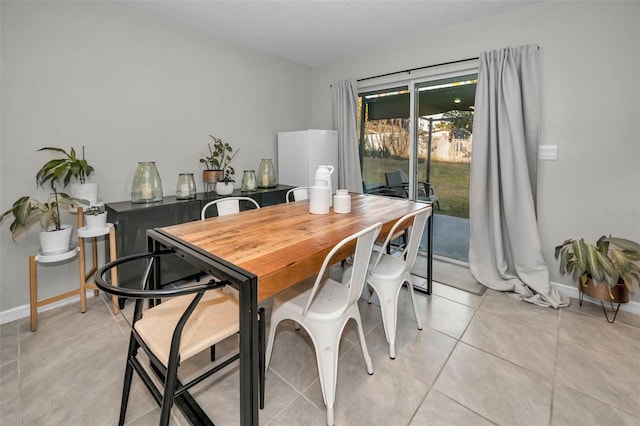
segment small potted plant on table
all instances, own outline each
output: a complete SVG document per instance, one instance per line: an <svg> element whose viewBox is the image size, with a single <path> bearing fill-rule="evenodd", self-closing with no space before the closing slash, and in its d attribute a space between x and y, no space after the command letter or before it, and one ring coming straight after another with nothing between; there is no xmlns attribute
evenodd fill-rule
<svg viewBox="0 0 640 426"><path fill-rule="evenodd" d="M582 239L578 240L570 239L555 248L555 258L559 260L560 272L564 274L571 274L578 283L580 306L582 303L583 293L600 301L604 311L604 302L610 302L613 310L613 303L618 303L613 319L609 320L605 309L605 314L608 322L613 322L621 304L629 302L629 295L634 293L634 282L640 286L640 268L635 262L640 260L640 244L629 239L601 236L595 246L587 243Z"/></svg>
<svg viewBox="0 0 640 426"><path fill-rule="evenodd" d="M240 150L233 152L233 149L228 142L224 142L219 138L209 135L213 142L208 144L209 155L200 159L199 162L205 166L206 170L203 171L203 181L205 184L214 185L218 182L222 181L226 183L233 182L233 180L229 179L227 170L231 176L236 172L230 165L230 163Z"/></svg>

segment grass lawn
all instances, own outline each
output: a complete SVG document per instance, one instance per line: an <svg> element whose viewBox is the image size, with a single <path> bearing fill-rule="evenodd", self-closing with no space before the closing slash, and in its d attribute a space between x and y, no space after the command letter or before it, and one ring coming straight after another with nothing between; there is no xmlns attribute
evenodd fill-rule
<svg viewBox="0 0 640 426"><path fill-rule="evenodd" d="M469 198L470 164L438 162L432 162L431 169L431 183L435 190L440 202L440 209L435 208L434 213L442 214L464 218L469 218ZM384 172L401 169L408 173L408 161L385 158L372 158L366 157L364 167L364 180L369 185L385 185ZM426 164L419 164L419 170L418 177L420 181L424 181L426 176Z"/></svg>

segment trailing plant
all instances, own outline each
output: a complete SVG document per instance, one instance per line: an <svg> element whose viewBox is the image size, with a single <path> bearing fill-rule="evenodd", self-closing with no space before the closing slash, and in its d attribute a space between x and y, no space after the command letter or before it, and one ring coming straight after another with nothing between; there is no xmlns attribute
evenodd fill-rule
<svg viewBox="0 0 640 426"><path fill-rule="evenodd" d="M232 178L235 173L234 169L230 167L226 167L228 168L224 171L224 177L223 175L222 181L226 184L228 184L232 182L234 182L236 181Z"/></svg>
<svg viewBox="0 0 640 426"><path fill-rule="evenodd" d="M71 197L65 193L59 193L55 192L49 196L48 201L42 202L30 196L23 196L13 203L12 207L0 215L0 221L9 216L13 216L14 219L10 226L11 233L14 240L31 226L36 223L40 223L41 227L46 230L53 225L56 230L60 230L60 223L59 206L74 207L77 203L88 204L85 200L79 200Z"/></svg>
<svg viewBox="0 0 640 426"><path fill-rule="evenodd" d="M50 147L43 147L37 151L52 151L62 153L64 158L53 159L47 162L37 173L36 178L40 185L49 181L53 182L62 180L63 188L68 185L73 177L84 184L87 178L95 169L84 159L84 146L82 146L82 159L77 157L75 149L72 147L69 153L62 148Z"/></svg>
<svg viewBox="0 0 640 426"><path fill-rule="evenodd" d="M608 286L610 292L621 280L632 295L634 291L633 282L640 286L640 268L635 262L640 260L640 244L630 240L622 238L601 236L595 246L587 243L582 239L578 240L568 239L555 248L555 258L559 260L560 273L565 274L571 274L575 280L584 286L591 277L594 287L602 283Z"/></svg>
<svg viewBox="0 0 640 426"><path fill-rule="evenodd" d="M228 169L231 175L235 174L235 170L230 165L230 164L234 157L238 154L239 150L233 152L233 149L228 142L224 142L219 138L209 135L209 136L213 141L213 143L208 143L209 155L199 160L206 168L208 170L221 170L225 172L225 178Z"/></svg>

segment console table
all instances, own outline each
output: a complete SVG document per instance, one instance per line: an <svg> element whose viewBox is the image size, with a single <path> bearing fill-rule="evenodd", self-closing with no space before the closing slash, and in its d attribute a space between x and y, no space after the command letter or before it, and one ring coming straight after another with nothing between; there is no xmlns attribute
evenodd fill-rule
<svg viewBox="0 0 640 426"><path fill-rule="evenodd" d="M153 203L137 204L126 201L105 204L108 222L113 223L116 228L116 250L119 256L123 256L148 251L146 233L147 229L151 229L193 221L200 220L200 213L203 206L208 202L226 196L220 196L213 192L196 193L196 198L188 200L179 200L174 196L165 196L161 201ZM171 256L162 264L162 285L199 274L199 270L177 256ZM251 192L243 192L239 189L234 190L232 196L246 196L255 199L262 207L286 202L286 192L293 187L286 185L278 185L274 188L261 189ZM137 265L122 265L118 270L118 285L126 287L136 286L139 282L142 268Z"/></svg>

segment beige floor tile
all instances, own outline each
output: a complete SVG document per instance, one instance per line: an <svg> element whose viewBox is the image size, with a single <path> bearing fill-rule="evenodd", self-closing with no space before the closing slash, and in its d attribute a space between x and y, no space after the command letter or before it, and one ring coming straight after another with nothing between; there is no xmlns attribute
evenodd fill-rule
<svg viewBox="0 0 640 426"><path fill-rule="evenodd" d="M240 424L239 395L239 363L235 362L202 383L194 387L191 393L215 424ZM262 425L277 416L292 401L300 395L297 391L271 370L266 372L265 393L265 407L259 413ZM200 372L211 365L209 355L206 351L197 355L187 362L191 364L188 369L188 373ZM228 354L221 348L216 348L218 360L224 359ZM237 343L233 349L237 350ZM198 368L193 368L195 363Z"/></svg>
<svg viewBox="0 0 640 426"><path fill-rule="evenodd" d="M548 379L463 343L459 343L456 347L435 384L434 389L493 422L506 425L544 425L548 423L551 406L552 382Z"/></svg>
<svg viewBox="0 0 640 426"><path fill-rule="evenodd" d="M389 358L388 346L382 325L366 336L367 343L375 370L383 369L393 374L409 377L418 380L426 385L431 386L454 348L456 340L442 333L428 327L418 330L414 321L408 319L400 318L397 330L396 343L396 359Z"/></svg>
<svg viewBox="0 0 640 426"><path fill-rule="evenodd" d="M428 296L420 294L416 294L416 300L418 313L422 322L423 327L429 327L455 338L460 338L474 315L475 309L435 295ZM400 299L399 315L412 319L414 315L407 292L403 290Z"/></svg>
<svg viewBox="0 0 640 426"><path fill-rule="evenodd" d="M560 341L567 340L585 346L603 353L608 356L622 359L632 362L640 363L640 329L616 322L612 324L608 323L604 318L568 311L561 312L562 320L560 326Z"/></svg>
<svg viewBox="0 0 640 426"><path fill-rule="evenodd" d="M16 361L19 355L19 341L18 334L19 324L24 320L17 320L6 324L0 325L0 366Z"/></svg>
<svg viewBox="0 0 640 426"><path fill-rule="evenodd" d="M613 357L609 354L595 351L588 347L569 342L561 341L559 345L556 382L606 403L640 418L640 361L630 362Z"/></svg>
<svg viewBox="0 0 640 426"><path fill-rule="evenodd" d="M567 310L592 315L606 321L602 306L600 303L592 303L585 300L581 307L577 298L571 298L571 303ZM624 306L623 304L615 319L615 323L626 324L640 329L640 315L635 315L622 309ZM611 308L610 304L605 303L606 312L610 319L613 318L614 312Z"/></svg>
<svg viewBox="0 0 640 426"><path fill-rule="evenodd" d="M486 312L502 317L510 321L516 322L544 332L555 332L558 326L560 310L541 306L518 300L503 293L497 292L489 289L479 309Z"/></svg>
<svg viewBox="0 0 640 426"><path fill-rule="evenodd" d="M408 424L415 410L430 388L407 374L401 375L388 371L381 366L374 365L374 375L367 374L366 368L359 349L355 347L339 359L338 368L335 409L335 425L397 425ZM319 381L315 381L304 394L311 401L322 410L326 410L322 396Z"/></svg>
<svg viewBox="0 0 640 426"><path fill-rule="evenodd" d="M552 379L555 373L556 340L557 341L556 333L551 334L539 331L512 321L481 311L474 318L462 338L464 342L504 359Z"/></svg>
<svg viewBox="0 0 640 426"><path fill-rule="evenodd" d="M98 329L112 322L114 318L103 302L100 297L92 297L87 299L87 310L84 314L80 312L79 304L70 304L38 314L38 328L37 332L30 332L30 322L22 322L19 329L21 354L27 354L31 352L46 349L72 338L94 332Z"/></svg>
<svg viewBox="0 0 640 426"><path fill-rule="evenodd" d="M21 393L25 424L115 424L117 420L120 404L122 380L124 373L124 357L121 355L126 353L127 343L121 336L116 325L112 323L89 334L68 340L39 351L33 351L21 359ZM138 382L132 389L129 418L136 418L152 408L154 404L149 394L144 391ZM101 410L94 410L98 406L102 406Z"/></svg>
<svg viewBox="0 0 640 426"><path fill-rule="evenodd" d="M363 298L359 303L367 345L376 373L368 376L353 323L346 327L340 346L336 411L336 425L538 425L640 425L640 359L640 317L621 312L615 324L607 324L597 304L558 310L538 307L490 290L480 297L435 283L433 296L416 293L419 313L424 329L418 330L406 289L401 290L397 334L397 358L390 360L377 297L371 305ZM89 310L83 315L74 303L41 313L39 331L30 333L28 317L0 327L0 424L16 425L61 424L115 425L119 411L129 330L122 318L114 317L102 298L89 298ZM266 406L260 413L260 425L325 424L326 414L318 379L315 352L305 330L295 331L292 322L284 322L278 330L271 368L267 373ZM239 423L239 363L232 363L227 369L194 388L195 397L218 425ZM135 375L126 423L139 426L157 424L160 410ZM183 363L180 374L183 380L212 364L206 351ZM217 345L218 362L238 349L236 337ZM183 415L174 408L170 425L188 425ZM267 308L267 332L272 300L260 303ZM134 303L127 302L124 313L130 318ZM555 368L555 384L548 374ZM18 387L20 392L5 392Z"/></svg>
<svg viewBox="0 0 640 426"><path fill-rule="evenodd" d="M10 418L15 418L17 413L19 418L22 412L22 406L20 394L20 386L19 363L17 360L0 366L0 424L12 424L7 420Z"/></svg>
<svg viewBox="0 0 640 426"><path fill-rule="evenodd" d="M289 426L294 425L317 426L326 426L326 411L320 409L303 397L298 397L277 416L277 417L266 423L269 426ZM260 424L264 424L263 419L261 415Z"/></svg>
<svg viewBox="0 0 640 426"><path fill-rule="evenodd" d="M433 282L432 289L433 294L465 305L476 309L482 302L486 294L486 292L482 295L478 295L457 289L437 282Z"/></svg>
<svg viewBox="0 0 640 426"><path fill-rule="evenodd" d="M431 390L409 424L411 426L467 426L471 425L478 426L489 426L495 424L443 395L435 390Z"/></svg>
<svg viewBox="0 0 640 426"><path fill-rule="evenodd" d="M625 413L609 405L568 388L561 385L556 385L554 395L553 409L551 425L604 425L635 426L640 425L640 418Z"/></svg>

